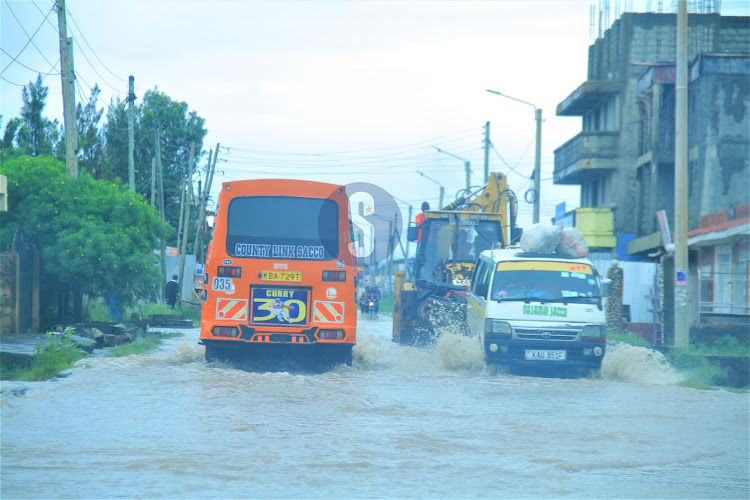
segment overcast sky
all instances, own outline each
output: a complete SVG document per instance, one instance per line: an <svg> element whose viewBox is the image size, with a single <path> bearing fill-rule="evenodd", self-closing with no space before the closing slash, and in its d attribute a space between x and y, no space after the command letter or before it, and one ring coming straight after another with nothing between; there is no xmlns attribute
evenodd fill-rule
<svg viewBox="0 0 750 500"><path fill-rule="evenodd" d="M335 183L372 182L417 209L425 198L436 207L440 184L445 187L447 204L465 184L464 160L471 161L472 185L483 184L483 127L491 121L490 170L506 173L521 202L519 223L527 227L531 222L532 206L523 201L534 165L535 110L530 106L485 91L490 88L531 103L543 110L541 220L552 218L556 204L566 200L568 210L578 206L579 188L552 185L553 151L581 131L581 118L555 116L556 106L586 80L591 0L399 1L329 1L131 0L124 2L97 0L67 0L69 36L74 37L74 59L79 88L76 100L87 99L94 84L102 88L102 108L115 96L126 97L128 75L134 75L137 98L155 86L174 100L183 101L207 121L206 151L222 143L213 192L221 181L252 178L303 178ZM4 123L21 112L21 88L42 73L49 90L45 116L62 120L57 23L53 0L14 1L0 0L0 113ZM626 6L640 12L673 5L671 0L611 0L610 24ZM749 15L747 0L722 0L723 15ZM438 152L433 145L460 158Z"/></svg>

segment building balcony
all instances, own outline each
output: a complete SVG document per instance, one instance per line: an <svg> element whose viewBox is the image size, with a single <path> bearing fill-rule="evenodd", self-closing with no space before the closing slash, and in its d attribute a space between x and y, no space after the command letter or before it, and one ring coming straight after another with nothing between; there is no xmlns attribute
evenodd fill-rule
<svg viewBox="0 0 750 500"><path fill-rule="evenodd" d="M619 132L583 131L554 151L554 184L581 184L585 176L596 170L613 170L617 168Z"/></svg>
<svg viewBox="0 0 750 500"><path fill-rule="evenodd" d="M582 116L599 106L601 102L605 100L612 94L620 92L622 86L621 82L613 80L607 80L603 81L586 81L568 96L565 100L558 104L556 111L557 116Z"/></svg>

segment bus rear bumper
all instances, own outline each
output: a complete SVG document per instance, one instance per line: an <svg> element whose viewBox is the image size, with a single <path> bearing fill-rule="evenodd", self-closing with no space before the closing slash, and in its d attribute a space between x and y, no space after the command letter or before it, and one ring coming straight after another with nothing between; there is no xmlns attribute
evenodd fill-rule
<svg viewBox="0 0 750 500"><path fill-rule="evenodd" d="M355 343L331 342L299 343L277 342L262 342L238 340L207 339L203 338L200 343L205 346L205 358L207 362L218 361L226 361L232 363L237 363L266 370L279 371L286 371L300 369L326 369L338 364L352 365L352 350Z"/></svg>

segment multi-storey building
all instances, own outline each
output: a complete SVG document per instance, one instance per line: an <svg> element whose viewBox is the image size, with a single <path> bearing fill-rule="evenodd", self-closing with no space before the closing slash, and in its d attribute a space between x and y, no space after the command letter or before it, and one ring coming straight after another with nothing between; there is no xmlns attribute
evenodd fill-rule
<svg viewBox="0 0 750 500"><path fill-rule="evenodd" d="M676 14L626 13L589 48L588 79L557 106L557 115L582 117L582 131L555 151L554 183L581 185L580 207L595 207L609 216L619 259L664 255L664 246L656 214L663 209L668 224L673 228L674 210ZM748 279L750 272L750 222L748 208L750 193L750 17L727 17L716 13L688 15L688 50L689 72L688 105L688 220L690 255L689 281L691 321L710 319L711 315L740 316L745 322L750 314ZM663 292L665 320L670 315L671 289L666 278ZM665 277L671 276L671 259L663 260Z"/></svg>

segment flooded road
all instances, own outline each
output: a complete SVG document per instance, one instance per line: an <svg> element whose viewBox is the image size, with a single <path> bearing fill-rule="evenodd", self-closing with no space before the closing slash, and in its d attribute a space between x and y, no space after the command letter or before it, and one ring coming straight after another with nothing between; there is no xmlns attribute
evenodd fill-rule
<svg viewBox="0 0 750 500"><path fill-rule="evenodd" d="M169 339L152 355L121 358L95 357L80 361L67 378L41 383L3 382L1 433L1 498L480 498L485 497L652 498L748 498L748 395L723 391L701 391L678 386L679 376L645 349L625 346L608 349L600 379L567 380L506 375L487 368L475 343L461 336L446 336L432 352L391 344L389 317L374 322L361 321L353 367L341 366L326 374L253 373L203 361L203 348L197 345L198 329L184 330L185 337Z"/></svg>

